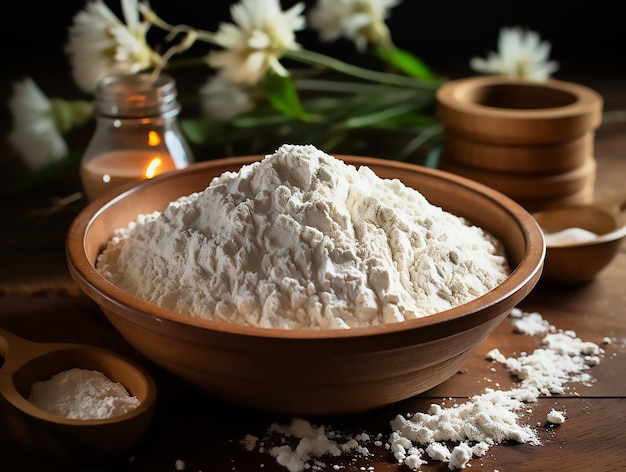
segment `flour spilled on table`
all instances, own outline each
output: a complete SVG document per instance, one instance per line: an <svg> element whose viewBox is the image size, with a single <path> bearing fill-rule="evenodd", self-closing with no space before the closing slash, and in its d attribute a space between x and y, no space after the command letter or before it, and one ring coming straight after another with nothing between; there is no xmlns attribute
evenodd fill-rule
<svg viewBox="0 0 626 472"><path fill-rule="evenodd" d="M561 330L550 324L538 313L529 313L516 308L509 315L514 331L539 338L540 346L531 353L522 353L517 357L507 357L496 348L487 353L488 361L504 365L517 382L510 390L485 389L483 393L471 397L466 402L448 407L433 403L427 411L397 416L390 421L391 433L383 433L350 435L327 426L314 425L304 419L294 418L290 424L272 424L262 439L248 434L242 442L247 450L268 454L290 472L315 471L344 468L347 462L363 461L372 456L371 446L384 447L393 454L394 459L414 471L430 461L440 461L448 464L450 471L471 466L471 459L483 457L492 446L506 442L524 443L538 446L542 445L535 428L523 422L525 414L529 413L539 396L549 396L567 393L572 383L592 384L594 380L588 370L600 362L605 351L595 343L581 340L572 330ZM563 424L567 417L566 412L553 409L546 413L546 421L553 425ZM362 466L360 470L373 470Z"/></svg>

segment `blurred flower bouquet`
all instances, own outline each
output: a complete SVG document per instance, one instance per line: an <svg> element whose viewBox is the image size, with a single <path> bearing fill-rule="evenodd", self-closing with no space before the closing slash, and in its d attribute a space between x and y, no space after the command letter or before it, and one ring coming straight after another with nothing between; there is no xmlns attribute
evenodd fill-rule
<svg viewBox="0 0 626 472"><path fill-rule="evenodd" d="M207 70L207 81L197 90L196 103L200 105L200 117L182 119L182 129L201 160L203 149L220 148L263 140L265 153L274 143L310 143L330 152L359 133L376 131L402 137L400 146L390 158L406 159L419 149L436 146L442 128L434 115L435 91L446 81L410 52L395 47L385 21L401 0L320 0L306 12L303 2L283 11L278 0L243 0L231 7L232 22L222 22L214 33L182 24L171 25L146 3L138 0L121 0L121 19L102 0L91 0L73 19L66 47L75 84L89 96L103 77L116 73L133 74L147 71L157 76L164 70L175 71L183 67L200 67ZM70 152L63 137L64 133L92 119L92 102L88 100L71 101L48 97L28 78L16 85L10 104L15 126L8 138L32 172L26 180L4 190L5 195L28 188L60 170L79 163L80 151ZM498 51L485 59L475 57L470 64L476 72L542 80L547 78L558 66L548 60L550 44L539 40L537 33L513 29L502 29ZM316 30L321 41L331 42L343 37L353 41L356 50L373 68L359 66L302 47L296 40L296 33L308 27ZM201 46L207 47L197 57L190 54Z"/></svg>

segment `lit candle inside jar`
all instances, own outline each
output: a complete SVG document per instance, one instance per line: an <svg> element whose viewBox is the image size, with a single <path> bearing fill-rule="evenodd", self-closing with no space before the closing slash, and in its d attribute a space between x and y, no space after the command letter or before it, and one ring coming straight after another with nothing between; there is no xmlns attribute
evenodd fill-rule
<svg viewBox="0 0 626 472"><path fill-rule="evenodd" d="M176 169L176 165L171 156L148 150L122 150L106 152L84 163L81 167L81 176L84 190L89 200L94 200L123 184L148 179L168 171Z"/></svg>
<svg viewBox="0 0 626 472"><path fill-rule="evenodd" d="M88 200L93 201L112 191L118 186L149 179L168 171L187 167L193 159L177 122L180 107L176 99L176 88L172 78L164 74L154 77L150 74L122 74L105 77L99 84L95 92L96 99L94 111L96 122L94 133L81 160L80 171L83 189Z"/></svg>

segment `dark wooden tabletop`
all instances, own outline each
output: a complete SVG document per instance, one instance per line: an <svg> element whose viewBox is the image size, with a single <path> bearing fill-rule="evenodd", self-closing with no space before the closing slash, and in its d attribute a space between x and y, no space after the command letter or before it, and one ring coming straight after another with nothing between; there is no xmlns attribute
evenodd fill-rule
<svg viewBox="0 0 626 472"><path fill-rule="evenodd" d="M187 389L168 374L137 354L104 318L97 306L77 289L66 268L64 246L65 233L71 221L84 205L82 200L60 206L59 200L81 189L76 173L70 172L28 194L0 203L3 224L0 233L0 326L34 341L71 341L107 347L137 360L153 374L160 392L154 422L143 441L130 453L111 463L72 467L29 456L13 445L11 431L0 420L0 471L176 471L230 472L254 470L285 471L270 455L244 449L241 440L248 434L262 436L272 423L287 423L290 418L246 410L204 398ZM541 397L536 403L529 404L522 421L535 429L542 444L537 446L512 443L494 445L483 458L473 458L470 470L507 471L582 470L597 471L626 470L626 245L622 247L616 258L592 283L579 287L557 288L540 283L520 306L523 311L538 312L557 329L572 330L583 340L599 344L605 351L600 363L588 371L594 380L590 384L570 383L565 394ZM514 382L505 367L488 362L486 353L496 347L509 357L538 348L539 338L515 333L508 318L496 329L459 373L434 389L396 405L365 414L343 417L310 419L314 423L351 434L365 431L372 435L391 433L389 421L401 413L426 411L431 403L460 403L488 388L509 388ZM600 195L623 188L626 175L626 123L602 126L597 132L595 153L598 164L596 193ZM353 470L400 471L409 469L398 464L384 447L370 446L373 456L352 460L344 456L325 459L326 470ZM587 83L605 96L605 110L626 108L626 92L621 81L600 80ZM567 420L557 427L546 422L546 414L553 408L566 411ZM427 471L447 471L446 464L433 461L420 469ZM9 166L6 156L11 152L4 143L0 162Z"/></svg>

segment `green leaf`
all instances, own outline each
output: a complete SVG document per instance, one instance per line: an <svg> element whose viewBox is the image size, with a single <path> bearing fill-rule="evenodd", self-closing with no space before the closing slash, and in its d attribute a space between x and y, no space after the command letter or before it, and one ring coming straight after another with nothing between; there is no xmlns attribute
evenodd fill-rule
<svg viewBox="0 0 626 472"><path fill-rule="evenodd" d="M405 113L381 122L381 126L391 129L426 128L437 124L440 122L431 116L419 113Z"/></svg>
<svg viewBox="0 0 626 472"><path fill-rule="evenodd" d="M231 126L228 122L218 120L200 119L191 119L187 118L180 121L180 126L189 143L193 145L205 145L221 139L228 131Z"/></svg>
<svg viewBox="0 0 626 472"><path fill-rule="evenodd" d="M348 119L345 123L345 128L362 128L375 125L408 112L414 109L415 105L410 102L404 102L379 110L377 110L371 113L355 116Z"/></svg>
<svg viewBox="0 0 626 472"><path fill-rule="evenodd" d="M413 77L424 80L434 80L439 79L438 75L433 72L425 63L408 51L396 48L379 48L376 49L376 55L381 59L397 69Z"/></svg>
<svg viewBox="0 0 626 472"><path fill-rule="evenodd" d="M182 131L189 143L195 148L217 148L227 144L231 144L250 135L250 131L246 130L241 130L233 126L232 123L218 120L196 119L182 119L180 123Z"/></svg>
<svg viewBox="0 0 626 472"><path fill-rule="evenodd" d="M266 95L269 102L275 109L289 116L295 117L304 120L308 119L302 107L298 94L291 77L287 76L281 76L275 73L271 72L266 75Z"/></svg>
<svg viewBox="0 0 626 472"><path fill-rule="evenodd" d="M428 128L424 129L415 136L394 158L397 160L404 160L412 153L422 146L429 142L437 142L442 132L442 127L439 123ZM428 153L425 164L429 166L435 166L438 161L438 153L434 154Z"/></svg>

